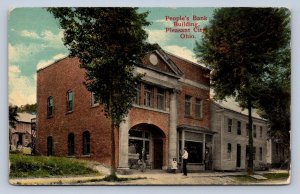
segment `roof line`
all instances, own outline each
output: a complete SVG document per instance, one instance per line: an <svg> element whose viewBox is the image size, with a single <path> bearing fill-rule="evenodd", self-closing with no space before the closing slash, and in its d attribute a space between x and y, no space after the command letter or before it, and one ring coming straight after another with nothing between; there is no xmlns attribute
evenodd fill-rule
<svg viewBox="0 0 300 194"><path fill-rule="evenodd" d="M58 63L58 62L70 57L69 55L68 55L64 57L56 60L52 63L44 67L37 69L37 73L38 72L47 68L53 65L54 64Z"/></svg>

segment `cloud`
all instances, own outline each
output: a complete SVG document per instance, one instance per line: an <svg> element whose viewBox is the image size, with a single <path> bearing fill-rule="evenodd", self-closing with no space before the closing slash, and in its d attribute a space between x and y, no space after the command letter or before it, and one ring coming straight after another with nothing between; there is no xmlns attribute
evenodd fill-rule
<svg viewBox="0 0 300 194"><path fill-rule="evenodd" d="M67 56L68 55L63 54L59 53L61 54L58 54L52 57L52 59L48 60L43 60L39 61L36 67L36 69L40 69L46 67L50 65L56 61L63 58Z"/></svg>
<svg viewBox="0 0 300 194"><path fill-rule="evenodd" d="M60 33L55 34L51 31L50 30L46 30L41 33L41 37L43 40L46 48L47 47L55 48L59 48L63 47L63 43L62 41L63 35L63 31L58 32Z"/></svg>
<svg viewBox="0 0 300 194"><path fill-rule="evenodd" d="M151 43L157 43L161 45L165 43L169 40L169 37L165 31L166 30L154 30L146 29L146 30L148 34L148 41Z"/></svg>
<svg viewBox="0 0 300 194"><path fill-rule="evenodd" d="M19 67L15 65L10 65L9 68L9 103L20 106L20 105L31 104L35 103L36 101L36 83L33 76L31 77L27 77L23 76L21 71Z"/></svg>
<svg viewBox="0 0 300 194"><path fill-rule="evenodd" d="M30 58L33 55L39 52L43 47L42 45L32 43L27 45L23 44L18 44L12 45L10 42L8 45L8 53L9 63L14 63L18 62L23 61Z"/></svg>
<svg viewBox="0 0 300 194"><path fill-rule="evenodd" d="M33 31L24 30L23 29L20 33L21 36L30 38L35 39L39 39L40 37L37 33Z"/></svg>
<svg viewBox="0 0 300 194"><path fill-rule="evenodd" d="M191 50L186 47L181 47L177 45L169 45L167 46L163 46L162 48L169 52L179 56L183 58L191 61L197 63L197 61L194 56L194 54Z"/></svg>

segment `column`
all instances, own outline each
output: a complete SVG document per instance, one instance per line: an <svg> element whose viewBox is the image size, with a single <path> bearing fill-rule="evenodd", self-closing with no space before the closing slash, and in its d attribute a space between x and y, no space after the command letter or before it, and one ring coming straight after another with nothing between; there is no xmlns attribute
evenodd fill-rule
<svg viewBox="0 0 300 194"><path fill-rule="evenodd" d="M121 122L119 129L119 162L118 169L129 169L128 164L128 143L129 139L128 135L129 127L129 114L125 119L125 121Z"/></svg>
<svg viewBox="0 0 300 194"><path fill-rule="evenodd" d="M173 160L173 158L178 158L176 157L177 151L177 112L177 93L175 89L171 94L170 105L170 121L169 138L169 142L168 161L168 167L170 167Z"/></svg>

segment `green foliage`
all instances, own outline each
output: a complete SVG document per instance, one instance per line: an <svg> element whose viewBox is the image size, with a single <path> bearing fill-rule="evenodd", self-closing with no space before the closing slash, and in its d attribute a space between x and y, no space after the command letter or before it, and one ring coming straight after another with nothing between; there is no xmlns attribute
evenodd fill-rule
<svg viewBox="0 0 300 194"><path fill-rule="evenodd" d="M10 154L10 178L37 177L43 177L62 176L66 176L83 175L98 174L95 170L89 168L85 162L80 160L64 158L56 157L34 156L27 156L20 154Z"/></svg>
<svg viewBox="0 0 300 194"><path fill-rule="evenodd" d="M288 44L290 35L289 24L289 19L290 11L284 8L222 8L216 10L201 43L197 42L195 53L197 58L213 70L211 79L214 90L218 99L223 99L228 96L238 97L239 100L245 102L245 98L255 99L257 95L257 87L259 87L261 79L268 70L270 64L275 63L280 49Z"/></svg>
<svg viewBox="0 0 300 194"><path fill-rule="evenodd" d="M37 103L33 104L30 104L22 105L19 107L18 108L18 112L23 112L32 113L36 113L37 111Z"/></svg>
<svg viewBox="0 0 300 194"><path fill-rule="evenodd" d="M86 85L89 91L94 92L99 101L104 105L106 116L112 119L115 126L117 126L127 114L136 93L136 87L137 83L140 79L140 75L134 75L134 65L140 63L142 56L151 46L145 42L148 36L143 27L147 26L151 23L145 20L148 13L137 13L137 8L49 8L49 10L59 22L61 27L64 31L64 43L70 51L70 56L78 57L81 63L81 67L87 69L86 78Z"/></svg>
<svg viewBox="0 0 300 194"><path fill-rule="evenodd" d="M275 91L269 88L271 83L276 83L275 78L281 75L280 72L287 64L281 62L286 61L284 56L289 55L290 28L289 24L290 20L290 11L285 8L222 8L216 10L213 18L208 26L201 43L196 42L195 54L199 61L205 64L212 69L211 80L211 84L215 94L214 98L222 100L229 96L233 97L239 102L242 107L246 107L249 112L249 155L248 170L249 174L253 174L253 153L252 120L251 110L254 106L259 107L263 109L267 107L265 103L269 103L269 94L277 98L284 94L279 91ZM283 87L289 86L287 82ZM288 100L282 103L289 103Z"/></svg>
<svg viewBox="0 0 300 194"><path fill-rule="evenodd" d="M13 128L17 127L16 126L17 121L18 123L18 114L17 112L18 108L17 106L9 105L9 126Z"/></svg>

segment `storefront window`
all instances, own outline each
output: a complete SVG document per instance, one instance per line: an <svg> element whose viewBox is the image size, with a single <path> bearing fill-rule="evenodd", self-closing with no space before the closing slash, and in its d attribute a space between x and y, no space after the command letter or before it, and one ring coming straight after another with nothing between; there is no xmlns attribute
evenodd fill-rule
<svg viewBox="0 0 300 194"><path fill-rule="evenodd" d="M189 155L188 162L191 163L202 163L203 161L203 143L201 142L185 141L185 145L187 148Z"/></svg>

